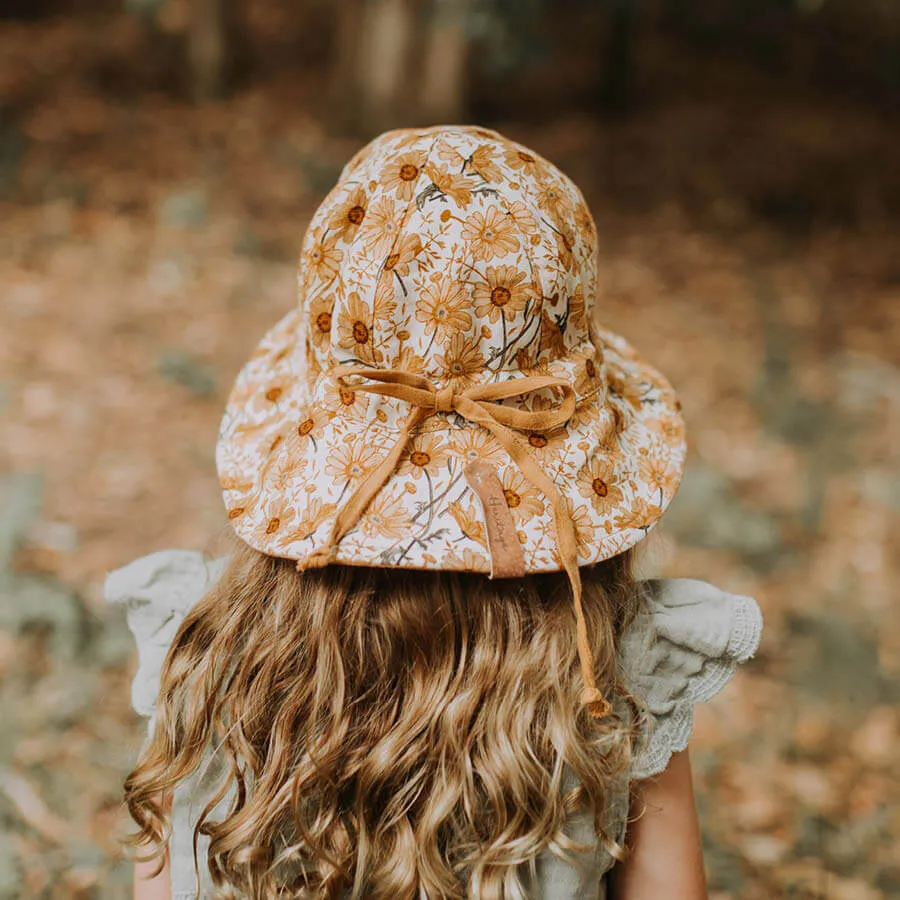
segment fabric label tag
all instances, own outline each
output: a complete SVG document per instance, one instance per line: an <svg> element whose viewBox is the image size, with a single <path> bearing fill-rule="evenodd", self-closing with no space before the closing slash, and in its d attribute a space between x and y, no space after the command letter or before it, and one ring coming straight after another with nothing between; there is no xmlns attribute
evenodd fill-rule
<svg viewBox="0 0 900 900"><path fill-rule="evenodd" d="M526 570L523 552L500 480L495 469L484 462L473 462L466 467L464 474L469 485L479 498L483 509L488 545L491 561L491 578L522 577Z"/></svg>

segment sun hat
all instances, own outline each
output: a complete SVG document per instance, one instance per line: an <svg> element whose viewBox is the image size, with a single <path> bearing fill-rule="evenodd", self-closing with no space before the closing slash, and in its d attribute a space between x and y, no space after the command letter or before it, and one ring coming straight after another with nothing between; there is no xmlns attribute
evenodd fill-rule
<svg viewBox="0 0 900 900"><path fill-rule="evenodd" d="M596 686L582 606L579 568L619 554L646 536L675 494L685 461L685 436L679 401L670 385L621 338L593 322L596 283L596 227L575 183L538 154L484 127L442 126L387 132L357 152L315 214L304 237L298 275L299 304L268 332L236 379L221 426L215 457L229 518L238 536L264 554L296 560L299 569L335 564L481 572L498 578L565 569L571 581L585 705L599 718L611 709Z"/></svg>

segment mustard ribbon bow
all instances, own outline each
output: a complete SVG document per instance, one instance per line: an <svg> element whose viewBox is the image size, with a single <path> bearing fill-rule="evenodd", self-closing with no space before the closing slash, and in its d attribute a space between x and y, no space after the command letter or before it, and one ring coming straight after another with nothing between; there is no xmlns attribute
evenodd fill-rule
<svg viewBox="0 0 900 900"><path fill-rule="evenodd" d="M525 478L548 498L552 505L558 550L573 593L578 650L584 685L580 700L596 718L604 718L612 709L596 685L592 658L582 603L582 586L578 564L576 531L563 497L513 430L541 433L564 425L575 411L575 395L570 383L558 377L537 375L478 385L459 391L452 384L439 389L425 377L397 369L376 369L345 365L332 370L339 380L349 376L364 377L369 383L347 385L349 389L400 399L413 406L391 451L361 483L339 511L326 544L304 563L304 567L324 566L332 561L336 545L353 526L396 468L412 433L424 420L436 413L455 412L470 422L480 425L490 431L507 452ZM546 388L560 388L563 394L562 404L557 409L530 411L504 406L496 401L524 395Z"/></svg>

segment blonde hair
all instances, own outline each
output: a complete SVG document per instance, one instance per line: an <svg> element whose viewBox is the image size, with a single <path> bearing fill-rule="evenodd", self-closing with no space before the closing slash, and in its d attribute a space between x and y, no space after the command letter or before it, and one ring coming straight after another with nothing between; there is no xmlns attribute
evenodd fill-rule
<svg viewBox="0 0 900 900"><path fill-rule="evenodd" d="M523 897L518 868L546 847L562 857L579 848L563 831L568 814L587 802L600 839L619 857L621 850L603 830L610 785L630 764L635 706L617 678L617 637L635 612L630 552L583 570L585 614L593 645L597 683L608 697L616 697L617 714L598 723L578 703L581 689L570 590L563 572L494 582L478 574L333 566L300 573L291 561L268 557L240 543L223 577L186 616L164 663L153 735L125 783L125 802L139 830L127 844L152 843L160 856L171 834L164 798L212 753L223 763L220 787L197 820L194 832L195 867L199 834L210 836L207 864L220 897L230 888L252 898L299 896L314 898ZM235 797L224 817L210 813L230 789ZM565 764L581 782L575 790L562 789Z"/></svg>

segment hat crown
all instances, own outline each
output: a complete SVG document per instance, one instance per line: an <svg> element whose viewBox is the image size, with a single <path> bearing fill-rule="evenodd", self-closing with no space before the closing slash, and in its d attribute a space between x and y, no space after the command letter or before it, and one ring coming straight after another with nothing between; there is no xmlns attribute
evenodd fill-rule
<svg viewBox="0 0 900 900"><path fill-rule="evenodd" d="M591 354L588 323L596 276L596 234L592 217L578 188L561 171L535 153L491 131L465 126L389 132L367 145L345 167L338 182L315 213L305 236L299 271L300 304L305 324L310 378L337 364L351 363L405 369L459 387L496 378L500 373L539 369L573 353Z"/></svg>

